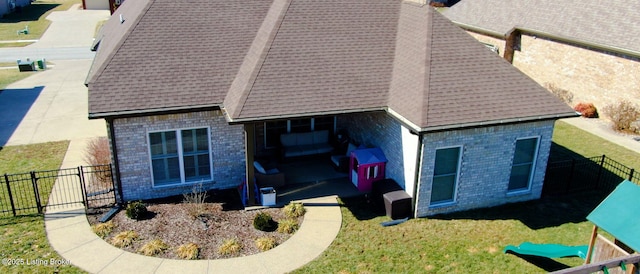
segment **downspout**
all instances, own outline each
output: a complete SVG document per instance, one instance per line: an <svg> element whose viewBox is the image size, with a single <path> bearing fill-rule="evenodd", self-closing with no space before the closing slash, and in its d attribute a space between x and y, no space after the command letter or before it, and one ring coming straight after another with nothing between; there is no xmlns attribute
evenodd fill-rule
<svg viewBox="0 0 640 274"><path fill-rule="evenodd" d="M106 118L107 125L111 147L113 164L113 169L115 169L115 172L112 172L112 176L116 193L116 201L120 206L124 205L120 172L118 157L118 153L115 135L115 127L113 126L114 118Z"/></svg>
<svg viewBox="0 0 640 274"><path fill-rule="evenodd" d="M423 148L422 150L423 144L423 136L424 136L423 132L419 132L418 135L418 143L416 157L416 163L414 181L412 200L412 207L413 217L415 218L417 215L417 201L418 189L420 178L422 158Z"/></svg>

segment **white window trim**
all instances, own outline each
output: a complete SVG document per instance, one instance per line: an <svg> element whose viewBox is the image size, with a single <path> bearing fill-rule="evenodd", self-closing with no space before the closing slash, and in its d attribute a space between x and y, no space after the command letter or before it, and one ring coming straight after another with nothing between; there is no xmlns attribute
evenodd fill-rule
<svg viewBox="0 0 640 274"><path fill-rule="evenodd" d="M435 171L435 154L438 150L454 148L458 148L459 152L457 165L455 182L452 200L451 201L431 202L431 192L429 195L429 208L436 208L449 206L453 205L457 203L457 194L460 177L461 168L462 164L463 149L463 145L459 145L457 146L453 146L439 147L434 150L434 158L433 169L434 167L433 174ZM431 191L433 191L433 179L437 176L433 175L431 181Z"/></svg>
<svg viewBox="0 0 640 274"><path fill-rule="evenodd" d="M207 131L207 137L209 148L210 175L208 181L211 182L213 181L213 156L211 138L211 130L209 126L205 126L203 127L198 127L182 128L161 130L157 130L147 131L146 136L147 141L148 157L148 161L150 169L150 173L152 182L152 188L162 188L180 186L185 186L194 185L202 182L202 179L191 181L186 181L184 170L184 165L182 143L182 136L181 131L188 130L200 129L205 128ZM172 131L176 133L176 137L180 174L180 182L171 184L160 185L156 185L155 180L153 173L153 162L151 148L150 134L153 133L169 132Z"/></svg>
<svg viewBox="0 0 640 274"><path fill-rule="evenodd" d="M511 171L514 165L513 162L515 159L516 147L517 141L531 139L536 139L536 147L534 153L534 157L530 171L526 190L525 188L521 189L509 190L509 181L507 181L507 196L512 196L526 194L530 193L532 189L532 182L535 174L537 162L539 155L538 156L539 151L541 136L537 135L538 136L533 136L523 137L517 138L513 146L513 155L510 167L509 179L511 176Z"/></svg>

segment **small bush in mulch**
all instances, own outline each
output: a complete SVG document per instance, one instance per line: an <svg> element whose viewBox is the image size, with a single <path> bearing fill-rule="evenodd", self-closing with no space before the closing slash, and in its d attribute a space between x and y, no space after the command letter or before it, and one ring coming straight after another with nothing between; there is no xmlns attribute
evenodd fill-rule
<svg viewBox="0 0 640 274"><path fill-rule="evenodd" d="M580 113L582 117L589 118L598 118L598 113L596 107L592 104L594 103L584 103L582 102L577 104L574 108L575 111Z"/></svg>
<svg viewBox="0 0 640 274"><path fill-rule="evenodd" d="M295 218L303 216L306 212L306 208L305 210L303 203L294 203L292 202L287 205L282 209L286 216L290 218Z"/></svg>
<svg viewBox="0 0 640 274"><path fill-rule="evenodd" d="M97 184L101 187L110 187L112 183L111 174L109 166L108 166L111 162L111 154L109 146L109 140L105 137L98 137L90 140L85 151L84 160L92 166L95 166L95 172L91 174L97 179L88 181L93 184Z"/></svg>
<svg viewBox="0 0 640 274"><path fill-rule="evenodd" d="M269 214L264 212L260 212L255 215L253 222L253 225L256 229L261 231L270 232L275 231L278 225L272 218L273 217Z"/></svg>
<svg viewBox="0 0 640 274"><path fill-rule="evenodd" d="M112 238L110 242L115 246L120 248L129 246L130 245L139 237L137 233L134 231L123 231Z"/></svg>
<svg viewBox="0 0 640 274"><path fill-rule="evenodd" d="M161 240L159 239L155 239L143 245L138 251L143 254L149 256L151 256L159 254L163 252L169 248L169 246Z"/></svg>
<svg viewBox="0 0 640 274"><path fill-rule="evenodd" d="M264 251L270 250L271 249L277 246L277 244L276 240L272 237L262 237L255 240L255 243L259 250Z"/></svg>
<svg viewBox="0 0 640 274"><path fill-rule="evenodd" d="M289 234L293 233L298 230L299 226L297 220L293 219L286 219L279 222L278 225L277 231L281 233L285 233Z"/></svg>
<svg viewBox="0 0 640 274"><path fill-rule="evenodd" d="M242 248L241 244L239 243L237 239L233 238L232 239L228 239L224 241L222 245L219 247L218 252L219 254L226 255L238 253Z"/></svg>
<svg viewBox="0 0 640 274"><path fill-rule="evenodd" d="M640 109L634 104L627 100L623 100L623 101L609 105L608 105L603 108L603 112L610 118L614 125L614 129L620 131L633 131L631 125L640 118Z"/></svg>
<svg viewBox="0 0 640 274"><path fill-rule="evenodd" d="M200 249L195 243L188 243L182 245L177 248L176 252L178 257L182 259L193 260L194 260L198 259L199 255Z"/></svg>
<svg viewBox="0 0 640 274"><path fill-rule="evenodd" d="M111 221L107 222L94 225L92 227L93 232L97 234L100 237L104 239L105 238L113 231L114 227L114 223Z"/></svg>
<svg viewBox="0 0 640 274"><path fill-rule="evenodd" d="M136 201L138 202L132 202L127 205L126 210L126 216L132 219L136 220L140 220L146 217L146 216L148 212L146 205L140 201Z"/></svg>

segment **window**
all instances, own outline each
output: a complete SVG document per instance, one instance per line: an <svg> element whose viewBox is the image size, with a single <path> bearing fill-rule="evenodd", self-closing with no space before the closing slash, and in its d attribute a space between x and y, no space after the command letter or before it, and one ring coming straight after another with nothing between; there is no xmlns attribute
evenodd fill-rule
<svg viewBox="0 0 640 274"><path fill-rule="evenodd" d="M460 155L461 147L449 148L437 149L435 159L434 174L433 178L430 204L435 204L450 203L455 201L455 193L458 177L460 161Z"/></svg>
<svg viewBox="0 0 640 274"><path fill-rule="evenodd" d="M280 143L280 135L286 133L293 133L308 132L318 130L329 130L329 136L334 136L336 121L336 116L325 116L327 117L311 118L265 122L264 129L265 147L270 148L277 147Z"/></svg>
<svg viewBox="0 0 640 274"><path fill-rule="evenodd" d="M170 185L203 180L212 180L212 175L211 155L209 147L209 133L207 128L201 128L197 129L189 129L149 133L149 139L152 171L154 186Z"/></svg>
<svg viewBox="0 0 640 274"><path fill-rule="evenodd" d="M512 192L517 191L526 191L530 189L530 185L535 164L539 140L538 136L533 138L521 139L516 141L515 151L513 161L509 183L508 187L508 191Z"/></svg>

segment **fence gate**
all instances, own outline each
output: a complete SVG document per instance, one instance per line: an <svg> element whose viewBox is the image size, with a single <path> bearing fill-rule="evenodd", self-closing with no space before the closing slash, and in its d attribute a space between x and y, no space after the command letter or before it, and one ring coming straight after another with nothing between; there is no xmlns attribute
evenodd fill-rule
<svg viewBox="0 0 640 274"><path fill-rule="evenodd" d="M28 173L14 174L5 174L0 189L0 215L20 215L42 213L46 210L54 210L81 205L87 208L109 207L115 204L116 200L110 165L102 165L98 166L83 166L75 168L45 171L33 171Z"/></svg>

